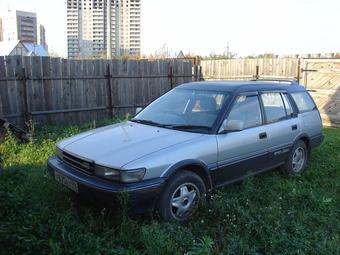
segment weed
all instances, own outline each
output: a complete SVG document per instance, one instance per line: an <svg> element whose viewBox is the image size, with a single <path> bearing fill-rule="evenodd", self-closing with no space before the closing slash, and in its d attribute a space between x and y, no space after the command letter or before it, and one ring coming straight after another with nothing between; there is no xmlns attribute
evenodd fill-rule
<svg viewBox="0 0 340 255"><path fill-rule="evenodd" d="M79 126L57 127L38 127L32 129L33 139L25 144L20 144L8 134L0 146L0 152L4 171L0 176L0 254L340 254L340 129L325 129L326 140L321 147L312 152L311 161L304 174L295 178L288 177L277 171L272 171L257 177L251 177L241 184L236 184L211 192L208 201L201 206L197 214L186 225L163 223L157 216L152 219L141 217L129 217L124 206L121 213L115 214L114 210L99 208L82 202L75 194L58 184L46 172L46 159L53 154L56 142L63 138L91 128L123 120L123 119L101 123L90 123Z"/></svg>

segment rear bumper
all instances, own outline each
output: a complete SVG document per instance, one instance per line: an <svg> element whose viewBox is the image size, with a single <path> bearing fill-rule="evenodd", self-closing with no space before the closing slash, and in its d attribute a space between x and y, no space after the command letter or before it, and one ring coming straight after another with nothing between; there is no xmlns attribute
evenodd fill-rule
<svg viewBox="0 0 340 255"><path fill-rule="evenodd" d="M78 194L87 200L90 200L94 202L98 202L103 205L111 207L116 207L120 205L119 201L119 197L122 193L127 194L128 201L127 202L129 210L136 213L151 210L155 207L156 203L164 182L164 178L159 178L128 184L116 183L93 176L84 173L75 169L64 163L56 157L50 157L47 162L48 170L53 177L56 172L78 183Z"/></svg>
<svg viewBox="0 0 340 255"><path fill-rule="evenodd" d="M310 141L310 145L312 149L321 145L324 139L324 135L322 133L313 137L311 137Z"/></svg>

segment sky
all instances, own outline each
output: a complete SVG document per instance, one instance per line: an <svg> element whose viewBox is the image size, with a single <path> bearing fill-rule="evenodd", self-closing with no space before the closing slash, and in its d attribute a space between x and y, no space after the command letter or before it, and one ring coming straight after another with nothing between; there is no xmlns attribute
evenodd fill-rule
<svg viewBox="0 0 340 255"><path fill-rule="evenodd" d="M281 55L288 54L319 53L327 53L340 52L340 0L170 0L142 0L141 39L142 54L153 54L165 44L174 55L182 50L185 54L189 53L198 55L221 54L226 51L228 43L230 51L240 56L269 53ZM66 0L0 0L0 14L9 8L18 10L36 12L38 21L45 26L47 41L49 48L63 57L67 57L66 32Z"/></svg>

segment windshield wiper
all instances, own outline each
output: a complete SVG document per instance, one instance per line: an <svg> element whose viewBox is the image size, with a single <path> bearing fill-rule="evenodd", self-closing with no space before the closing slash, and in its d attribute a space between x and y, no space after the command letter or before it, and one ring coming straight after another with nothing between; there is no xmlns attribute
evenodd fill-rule
<svg viewBox="0 0 340 255"><path fill-rule="evenodd" d="M176 129L198 129L211 130L211 127L202 125L192 125L186 124L188 125L182 124L180 125L167 125L170 127Z"/></svg>
<svg viewBox="0 0 340 255"><path fill-rule="evenodd" d="M167 125L155 122L150 120L142 119L131 119L130 121L138 123L150 125L160 127L166 127Z"/></svg>
<svg viewBox="0 0 340 255"><path fill-rule="evenodd" d="M142 119L131 119L130 121L138 123L150 125L159 127L170 128L170 129L189 130L211 130L211 127L202 125L198 125L180 124L163 124L155 122L150 120Z"/></svg>

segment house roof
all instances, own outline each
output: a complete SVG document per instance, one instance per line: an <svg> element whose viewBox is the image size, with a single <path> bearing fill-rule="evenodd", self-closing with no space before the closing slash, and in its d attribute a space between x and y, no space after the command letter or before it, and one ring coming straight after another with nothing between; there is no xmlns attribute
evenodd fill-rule
<svg viewBox="0 0 340 255"><path fill-rule="evenodd" d="M1 41L0 44L0 56L6 56L10 54L20 42L19 40L15 40L11 41Z"/></svg>
<svg viewBox="0 0 340 255"><path fill-rule="evenodd" d="M177 54L177 58L185 58L185 56L183 52L184 51L180 51L178 55Z"/></svg>
<svg viewBox="0 0 340 255"><path fill-rule="evenodd" d="M44 47L41 45L39 45L31 43L23 43L26 48L28 51L27 57L28 56L48 56L48 54Z"/></svg>

